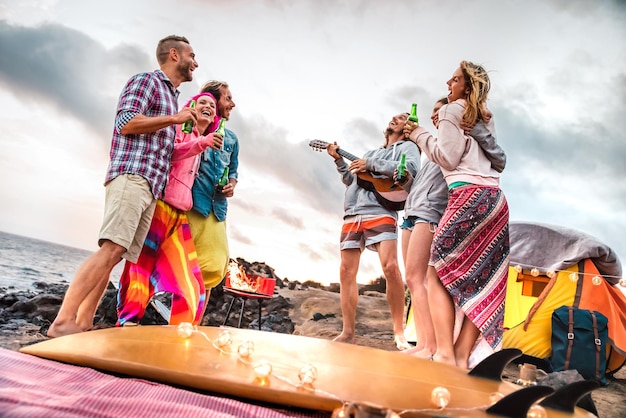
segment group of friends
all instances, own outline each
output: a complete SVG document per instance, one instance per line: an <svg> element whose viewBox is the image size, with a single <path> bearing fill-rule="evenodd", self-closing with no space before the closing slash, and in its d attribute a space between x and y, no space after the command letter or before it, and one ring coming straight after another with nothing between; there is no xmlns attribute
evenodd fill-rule
<svg viewBox="0 0 626 418"><path fill-rule="evenodd" d="M505 169L506 155L496 140L493 117L486 105L490 84L488 74L482 66L463 60L447 82L449 94L434 105L431 119L438 132L435 137L404 113L393 116L384 132L385 144L348 163L339 155L337 143L327 145L327 152L333 159L345 185L344 218L340 241L341 256L340 279L343 328L336 341L355 343L355 328L358 291L356 280L361 253L367 248L377 252L386 281L387 298L391 313L395 343L405 353L467 368L473 349L483 342L483 357L501 348L509 254L509 213L507 201L499 185L500 173ZM363 186L363 173L390 179L407 192L402 229L401 245L407 286L410 292L416 343L414 347L406 341L403 329L404 301L404 284L397 257L398 215L396 208L383 198L384 190ZM407 180L399 182L397 167L404 153Z"/></svg>
<svg viewBox="0 0 626 418"><path fill-rule="evenodd" d="M48 336L55 337L87 331L92 328L96 310L106 288L113 268L124 258L125 263L118 290L118 326L138 325L152 296L159 291L172 293L169 324L191 323L198 325L203 316L211 289L221 282L227 270L229 255L226 229L227 199L233 196L237 184L239 144L237 136L228 128L218 129L222 120L227 121L235 105L228 83L221 81L209 81L179 111L178 104L180 84L193 80L193 72L198 66L193 48L186 37L173 35L159 41L155 52L160 69L132 76L120 94L111 143L110 160L105 181L105 212L99 236L99 248L80 265L66 293L58 314L48 330ZM191 131L182 127L190 122L193 126Z"/></svg>
<svg viewBox="0 0 626 418"><path fill-rule="evenodd" d="M327 145L327 153L333 158L346 189L340 244L340 293L343 328L335 340L354 344L358 290L356 280L361 254L366 248L378 252L386 284L396 346L408 354L467 368L470 352L482 339L493 352L501 347L509 251L509 210L498 181L507 159L496 140L493 117L486 105L490 82L484 67L463 60L447 82L449 95L436 103L430 116L438 135L434 136L403 112L393 117L384 132L384 145L349 163L344 160L336 143ZM198 66L193 48L185 37L173 35L160 39L155 52L160 69L131 76L120 95L111 142L110 161L105 180L105 212L99 236L99 248L80 265L47 336L56 337L91 330L95 314L114 267L125 259L118 292L118 326L138 325L152 296L158 292L172 293L169 324L200 323L212 288L222 281L228 268L229 254L226 230L227 199L233 196L238 176L239 139L230 129L217 129L235 107L228 83L210 80L179 110L179 85L193 79L193 72ZM404 336L404 281L398 263L398 209L389 205L371 183L362 181L365 173L395 181L393 186L406 191L401 243L406 282L411 295L417 343L412 347ZM406 163L406 175L399 179L397 167L402 155ZM184 124L192 122L193 130L182 129ZM217 184L227 176L226 184Z"/></svg>

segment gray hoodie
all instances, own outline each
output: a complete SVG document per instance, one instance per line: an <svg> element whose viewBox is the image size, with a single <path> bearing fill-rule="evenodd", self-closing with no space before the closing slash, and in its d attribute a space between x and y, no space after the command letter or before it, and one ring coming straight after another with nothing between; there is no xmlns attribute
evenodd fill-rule
<svg viewBox="0 0 626 418"><path fill-rule="evenodd" d="M387 147L383 147L366 152L363 158L367 159L366 167L373 177L384 179L391 179L400 161L402 153L406 154L406 167L414 177L419 169L419 150L413 141L401 140ZM347 186L345 194L344 207L344 217L356 215L388 215L397 220L397 211L387 209L383 207L376 198L375 193L366 189L357 184L357 176L348 170L349 164L342 158L334 160L343 182ZM404 193L402 189L398 188L397 193Z"/></svg>

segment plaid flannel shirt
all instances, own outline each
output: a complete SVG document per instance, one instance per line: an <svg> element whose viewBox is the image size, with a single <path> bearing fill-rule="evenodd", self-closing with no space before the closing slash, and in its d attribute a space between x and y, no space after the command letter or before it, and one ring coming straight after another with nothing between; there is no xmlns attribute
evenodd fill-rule
<svg viewBox="0 0 626 418"><path fill-rule="evenodd" d="M128 81L119 99L110 152L110 161L105 180L105 184L122 174L135 174L140 175L148 181L155 199L161 198L167 181L170 167L170 159L174 144L175 136L175 126L171 125L152 133L122 135L121 130L132 118L139 114L151 117L177 114L178 110L178 98L179 92L164 73L160 69L153 72L137 74Z"/></svg>

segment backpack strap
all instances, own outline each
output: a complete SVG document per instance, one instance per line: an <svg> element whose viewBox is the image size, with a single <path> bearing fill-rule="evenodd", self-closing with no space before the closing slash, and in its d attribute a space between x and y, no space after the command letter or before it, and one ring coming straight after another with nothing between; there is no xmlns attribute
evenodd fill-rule
<svg viewBox="0 0 626 418"><path fill-rule="evenodd" d="M595 312L591 310L593 333L594 331L595 355L596 360L595 367L595 377L598 382L600 379L600 361L601 341L599 337L597 322L597 318Z"/></svg>
<svg viewBox="0 0 626 418"><path fill-rule="evenodd" d="M569 366L573 347L574 339L574 326L573 307L569 306L568 309L568 335L567 333L568 343L564 365L564 370L569 370Z"/></svg>

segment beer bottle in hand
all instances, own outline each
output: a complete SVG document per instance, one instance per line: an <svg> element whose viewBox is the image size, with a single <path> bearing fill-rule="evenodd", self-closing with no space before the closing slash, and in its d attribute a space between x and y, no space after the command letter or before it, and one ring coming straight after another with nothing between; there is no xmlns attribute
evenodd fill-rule
<svg viewBox="0 0 626 418"><path fill-rule="evenodd" d="M415 103L413 103L411 109L411 111L409 115L408 120L412 122L418 123L417 108L417 104Z"/></svg>
<svg viewBox="0 0 626 418"><path fill-rule="evenodd" d="M407 180L406 167L406 154L402 153L401 157L400 162L397 167L397 171L396 180L398 184L402 184Z"/></svg>
<svg viewBox="0 0 626 418"><path fill-rule="evenodd" d="M226 119L221 117L218 127L215 132L216 133L222 136L223 139L225 136L225 127Z"/></svg>
<svg viewBox="0 0 626 418"><path fill-rule="evenodd" d="M229 177L229 168L230 167L226 166L220 179L217 186L217 191L222 192L224 186L228 184Z"/></svg>
<svg viewBox="0 0 626 418"><path fill-rule="evenodd" d="M192 132L193 128L193 121L194 120L190 119L183 124L181 131L189 135ZM195 100L191 100L190 105L189 103L189 108L195 108L196 102Z"/></svg>

